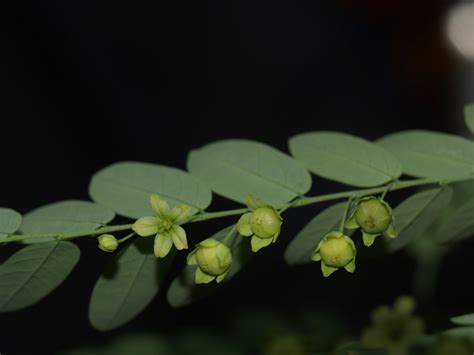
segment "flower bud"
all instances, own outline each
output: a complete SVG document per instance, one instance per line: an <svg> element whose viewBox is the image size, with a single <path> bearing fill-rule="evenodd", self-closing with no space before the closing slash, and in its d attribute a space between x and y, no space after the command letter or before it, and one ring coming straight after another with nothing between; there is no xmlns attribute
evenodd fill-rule
<svg viewBox="0 0 474 355"><path fill-rule="evenodd" d="M260 207L251 212L242 215L237 225L238 232L243 236L250 236L252 237L251 241L252 251L256 252L262 248L276 241L280 233L281 229L282 219L277 211L272 206L267 206L265 207Z"/></svg>
<svg viewBox="0 0 474 355"><path fill-rule="evenodd" d="M107 252L112 252L116 250L117 249L119 244L117 240L113 235L108 234L104 234L98 237L99 248L104 251Z"/></svg>
<svg viewBox="0 0 474 355"><path fill-rule="evenodd" d="M394 226L392 211L389 205L384 201L373 196L367 197L360 200L354 213L348 221L346 222L345 227L351 229L360 227L363 233L363 238L365 246L371 246L373 243L376 237L384 233L391 238L397 237L397 233Z"/></svg>
<svg viewBox="0 0 474 355"><path fill-rule="evenodd" d="M197 245L196 249L189 254L187 260L188 265L198 265L195 276L195 281L197 284L204 283L209 283L215 279L219 284L223 280L229 271L232 264L232 257L231 250L224 244L214 239L210 238L203 241Z"/></svg>
<svg viewBox="0 0 474 355"><path fill-rule="evenodd" d="M354 272L355 268L355 263L356 249L352 239L339 232L329 232L319 244L312 256L312 261L317 261L321 260L321 268L324 276L327 277L340 268L344 268L349 272Z"/></svg>
<svg viewBox="0 0 474 355"><path fill-rule="evenodd" d="M374 234L384 233L390 225L392 221L392 215L391 210L387 203L374 197L370 198L364 199L359 202L355 215L356 221L365 233Z"/></svg>
<svg viewBox="0 0 474 355"><path fill-rule="evenodd" d="M274 208L270 207L262 207L253 211L250 221L251 228L255 235L259 237L264 239L273 237L280 230L281 226L281 218L278 213Z"/></svg>

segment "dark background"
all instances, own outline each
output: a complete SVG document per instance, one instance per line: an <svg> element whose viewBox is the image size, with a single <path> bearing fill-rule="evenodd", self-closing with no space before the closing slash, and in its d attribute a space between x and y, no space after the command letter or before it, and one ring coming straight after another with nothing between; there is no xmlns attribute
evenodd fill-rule
<svg viewBox="0 0 474 355"><path fill-rule="evenodd" d="M474 98L473 93L463 91L464 73L473 67L455 52L444 38L444 19L454 1L378 1L374 0L302 1L217 1L184 3L156 1L44 1L16 2L1 5L0 64L1 175L0 204L24 212L41 205L68 198L87 199L87 186L91 175L104 166L119 160L138 160L185 168L186 152L214 140L233 137L257 139L285 151L288 136L308 130L340 130L373 139L397 130L416 128L462 133L462 98ZM387 259L373 258L359 259L358 272L352 276L341 272L324 281L317 265L292 270L284 265L281 257L284 245L266 249L250 267L210 299L177 312L166 305L163 292L149 308L126 328L168 332L188 326L221 325L239 309L267 308L289 313L311 304L332 304L348 314L356 329L367 322L368 311L381 303L391 303L397 295L411 292L413 261L402 253ZM31 308L0 316L0 352L6 355L16 353L49 353L86 342L97 343L124 330L118 330L109 335L98 334L87 323L87 306L90 292L107 259L90 241L79 241L84 257L68 280L50 296ZM473 291L468 289L465 281L473 278L472 271L462 269L471 255L473 242L467 242L448 256L442 267L434 304L441 313L452 315L472 306ZM290 211L282 244L285 244L323 205L307 210ZM191 239L200 240L227 223L222 221L192 226ZM313 193L328 193L343 188L315 177ZM231 208L235 205L216 197L213 209ZM9 245L0 249L2 261L17 247ZM430 326L444 325L433 321Z"/></svg>

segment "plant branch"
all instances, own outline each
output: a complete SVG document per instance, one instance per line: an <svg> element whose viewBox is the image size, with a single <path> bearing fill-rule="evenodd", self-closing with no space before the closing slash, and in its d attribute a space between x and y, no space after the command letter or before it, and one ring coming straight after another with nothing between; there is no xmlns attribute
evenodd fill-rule
<svg viewBox="0 0 474 355"><path fill-rule="evenodd" d="M127 224L125 225L109 226L100 228L93 231L81 232L54 233L36 234L16 234L0 238L0 243L16 242L34 238L54 238L58 240L62 240L88 236L96 236L102 234L128 230L132 229L133 224ZM285 210L289 208L305 206L321 202L328 201L351 198L356 198L381 193L387 190L387 184L383 186L372 188L347 191L310 197L302 197L281 206L277 209ZM474 180L474 175L470 175L465 177L444 180L433 178L426 178L403 181L390 182L390 191L427 185L442 185L469 180ZM240 215L249 211L248 208L235 209L213 212L207 212L197 215L190 221L191 223L204 221L231 216Z"/></svg>

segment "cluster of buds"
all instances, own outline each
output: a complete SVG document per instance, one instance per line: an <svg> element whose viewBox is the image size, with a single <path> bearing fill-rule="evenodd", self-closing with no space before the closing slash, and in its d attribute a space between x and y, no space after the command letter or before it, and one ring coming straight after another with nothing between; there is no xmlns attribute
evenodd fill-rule
<svg viewBox="0 0 474 355"><path fill-rule="evenodd" d="M134 232L143 237L155 235L154 252L157 257L163 258L168 254L173 244L179 250L188 248L186 233L181 225L189 221L192 215L192 207L188 205L180 205L170 208L167 202L154 193L150 198L150 205L156 215L152 216L139 218L133 225ZM242 215L239 220L236 228L240 235L246 237L251 237L251 251L256 252L276 241L281 231L282 219L278 211L273 207L261 200L251 195L247 195L246 202L251 211ZM344 225L347 229L361 228L365 246L371 246L377 236L384 234L395 239L397 233L393 223L393 215L390 206L381 199L371 196L358 200L356 208ZM188 256L187 261L188 265L197 265L195 276L195 282L199 284L208 283L214 280L219 283L227 276L232 264L232 257L231 250L223 242L210 238L198 243L195 248ZM354 242L341 231L333 231L323 236L312 256L312 261L321 261L321 271L326 278L342 267L352 274L355 270L356 248ZM104 234L99 237L99 247L103 250L109 252L116 250L119 242L112 235Z"/></svg>
<svg viewBox="0 0 474 355"><path fill-rule="evenodd" d="M156 216L141 217L133 224L133 231L143 237L155 235L154 246L154 253L156 257L163 258L169 253L173 244L178 250L187 249L188 247L187 239L185 230L180 226L189 221L192 215L192 207L184 204L170 208L167 202L156 194L152 194L150 198L151 209L155 212Z"/></svg>
<svg viewBox="0 0 474 355"><path fill-rule="evenodd" d="M251 247L253 252L257 252L262 248L267 246L276 241L281 231L282 219L280 215L276 209L257 198L251 195L247 195L247 204L252 212L243 214L239 220L237 226L237 230L239 234L245 237L251 237Z"/></svg>
<svg viewBox="0 0 474 355"><path fill-rule="evenodd" d="M345 224L345 228L350 229L361 228L362 232L364 245L371 246L374 242L376 237L383 234L391 238L397 238L397 233L393 221L393 217L392 210L386 202L373 196L372 196L361 199L357 204L357 207L352 215Z"/></svg>
<svg viewBox="0 0 474 355"><path fill-rule="evenodd" d="M361 228L364 245L371 246L377 236L384 234L392 238L397 237L397 233L393 223L393 216L391 208L386 202L381 199L371 196L362 199L358 201L357 206L349 219L345 222L344 227L350 229ZM356 247L352 239L340 232L333 231L327 234L318 245L312 256L312 261L321 261L321 267L323 275L327 277L340 268L344 268L348 272L354 272L355 268Z"/></svg>

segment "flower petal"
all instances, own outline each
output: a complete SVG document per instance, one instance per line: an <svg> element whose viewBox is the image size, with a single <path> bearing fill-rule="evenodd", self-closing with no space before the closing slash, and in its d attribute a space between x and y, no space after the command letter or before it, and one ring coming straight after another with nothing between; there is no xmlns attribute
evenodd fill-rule
<svg viewBox="0 0 474 355"><path fill-rule="evenodd" d="M184 205L179 205L173 208L170 213L170 217L174 224L180 225L185 223L188 222L192 215L192 206L183 204Z"/></svg>
<svg viewBox="0 0 474 355"><path fill-rule="evenodd" d="M369 247L374 244L375 238L380 234L368 234L364 232L363 233L363 241L365 246Z"/></svg>
<svg viewBox="0 0 474 355"><path fill-rule="evenodd" d="M356 220L355 215L355 211L350 218L345 221L344 228L349 229L354 229L359 228L359 225Z"/></svg>
<svg viewBox="0 0 474 355"><path fill-rule="evenodd" d="M216 256L220 265L227 265L231 264L232 260L232 254L230 250L226 245L222 244L221 244L217 246L216 251Z"/></svg>
<svg viewBox="0 0 474 355"><path fill-rule="evenodd" d="M355 259L354 259L350 262L344 267L346 271L349 271L347 272L353 273L354 272L356 267L355 263Z"/></svg>
<svg viewBox="0 0 474 355"><path fill-rule="evenodd" d="M195 283L198 284L206 284L212 282L215 278L215 276L208 275L203 272L202 272L200 268L197 268L195 274Z"/></svg>
<svg viewBox="0 0 474 355"><path fill-rule="evenodd" d="M204 240L199 243L198 244L198 245L206 248L210 248L216 246L220 244L220 242L212 238L209 238Z"/></svg>
<svg viewBox="0 0 474 355"><path fill-rule="evenodd" d="M143 237L149 236L157 234L158 230L158 226L160 225L161 221L159 217L154 217L148 216L150 217L142 217L137 220L134 224L132 228L134 232Z"/></svg>
<svg viewBox="0 0 474 355"><path fill-rule="evenodd" d="M197 249L195 249L190 253L188 254L187 259L187 265L195 265L197 264L197 260L196 255Z"/></svg>
<svg viewBox="0 0 474 355"><path fill-rule="evenodd" d="M156 214L162 217L167 217L170 213L170 208L167 202L159 196L156 194L151 194L150 199L150 203L151 207Z"/></svg>
<svg viewBox="0 0 474 355"><path fill-rule="evenodd" d="M172 246L173 245L171 237L169 234L157 234L154 241L154 253L156 257L163 258L169 253Z"/></svg>
<svg viewBox="0 0 474 355"><path fill-rule="evenodd" d="M252 194L247 194L246 197L246 203L248 207L252 210L259 209L257 208L269 206L263 200L257 197Z"/></svg>
<svg viewBox="0 0 474 355"><path fill-rule="evenodd" d="M398 236L398 232L395 227L393 223L393 221L388 228L385 233L388 237L393 238L397 238Z"/></svg>
<svg viewBox="0 0 474 355"><path fill-rule="evenodd" d="M317 261L321 260L321 257L318 248L313 254L311 259L313 260L311 261Z"/></svg>
<svg viewBox="0 0 474 355"><path fill-rule="evenodd" d="M171 236L173 243L178 250L187 249L188 247L187 239L185 230L181 227L175 225L169 233Z"/></svg>
<svg viewBox="0 0 474 355"><path fill-rule="evenodd" d="M216 281L217 283L221 283L225 278L228 274L230 270L230 269L228 270L224 273L216 277Z"/></svg>
<svg viewBox="0 0 474 355"><path fill-rule="evenodd" d="M256 252L265 247L271 244L273 239L272 238L268 238L262 239L264 238L259 238L258 236L254 235L251 240L251 247L253 252Z"/></svg>
<svg viewBox="0 0 474 355"><path fill-rule="evenodd" d="M248 237L248 236L252 236L253 234L250 223L252 213L244 213L240 218L237 225L237 231L238 231L240 235Z"/></svg>
<svg viewBox="0 0 474 355"><path fill-rule="evenodd" d="M322 262L321 263L321 269L324 277L328 277L333 273L339 269L328 266Z"/></svg>

